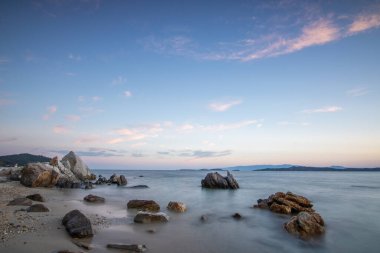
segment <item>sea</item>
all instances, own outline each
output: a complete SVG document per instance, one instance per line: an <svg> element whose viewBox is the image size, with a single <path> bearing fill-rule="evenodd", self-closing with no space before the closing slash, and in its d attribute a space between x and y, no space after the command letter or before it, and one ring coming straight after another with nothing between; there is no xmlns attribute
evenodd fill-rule
<svg viewBox="0 0 380 253"><path fill-rule="evenodd" d="M95 248L90 252L116 252L104 246L109 243L144 244L151 253L177 252L182 253L205 253L238 252L244 253L313 252L355 253L359 252L374 253L380 252L380 172L285 172L251 171L231 171L241 187L237 190L225 190L205 189L201 187L201 181L209 171L183 171L179 170L163 171L98 170L94 173L109 178L113 173L126 176L128 183L126 187L118 187L114 185L102 185L87 191L71 191L71 194L95 194L106 198L106 204L88 204L83 202L83 208L108 218L110 222L108 226L97 231L91 243ZM290 216L273 213L267 210L252 208L259 198L265 198L278 191L285 192L289 191L306 197L312 201L315 209L324 219L326 226L326 232L323 236L306 241L287 233L283 228L283 224L289 220ZM161 210L170 216L170 221L164 224L135 224L133 220L137 210L126 209L127 202L133 199L141 199L154 200L161 205ZM165 209L170 200L184 202L189 209L184 213L173 213ZM150 188L142 189L127 188L136 185L146 185ZM230 216L237 212L244 218L237 220ZM204 223L200 218L203 214L208 217ZM226 175L223 170L219 174ZM147 232L152 229L154 233Z"/></svg>

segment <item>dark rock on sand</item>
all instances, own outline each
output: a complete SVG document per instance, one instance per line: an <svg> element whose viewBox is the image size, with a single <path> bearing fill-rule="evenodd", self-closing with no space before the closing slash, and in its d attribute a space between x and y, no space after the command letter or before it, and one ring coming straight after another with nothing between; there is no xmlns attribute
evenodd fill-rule
<svg viewBox="0 0 380 253"><path fill-rule="evenodd" d="M78 210L72 210L63 217L62 223L65 227L71 237L78 238L92 237L93 233L91 223L89 219L83 214Z"/></svg>
<svg viewBox="0 0 380 253"><path fill-rule="evenodd" d="M31 187L50 187L54 186L57 182L59 177L59 175L56 171L52 170L49 166L41 163L29 163L22 171L20 181L24 186Z"/></svg>
<svg viewBox="0 0 380 253"><path fill-rule="evenodd" d="M125 250L129 252L143 252L147 249L145 245L131 244L107 244L107 248L120 249Z"/></svg>
<svg viewBox="0 0 380 253"><path fill-rule="evenodd" d="M38 194L34 194L26 196L26 198L30 199L34 201L43 202L45 202L45 200L43 196L37 193Z"/></svg>
<svg viewBox="0 0 380 253"><path fill-rule="evenodd" d="M137 214L134 218L134 222L137 223L144 223L161 222L168 222L169 220L169 216L164 213L159 213L143 212L141 211L137 213Z"/></svg>
<svg viewBox="0 0 380 253"><path fill-rule="evenodd" d="M124 175L121 175L121 176L117 178L117 184L118 186L122 186L127 185L127 180Z"/></svg>
<svg viewBox="0 0 380 253"><path fill-rule="evenodd" d="M8 203L8 206L30 206L32 205L32 201L30 199L23 197L19 198L17 198L13 200Z"/></svg>
<svg viewBox="0 0 380 253"><path fill-rule="evenodd" d="M90 194L84 197L84 199L85 201L95 203L103 203L105 202L105 198Z"/></svg>
<svg viewBox="0 0 380 253"><path fill-rule="evenodd" d="M187 209L186 205L184 203L180 202L170 201L168 204L167 209L171 211L178 212L185 212Z"/></svg>
<svg viewBox="0 0 380 253"><path fill-rule="evenodd" d="M290 221L284 224L284 227L286 231L299 237L302 239L308 239L311 237L320 235L324 233L325 231L323 218L317 213L301 212L299 214L291 218Z"/></svg>
<svg viewBox="0 0 380 253"><path fill-rule="evenodd" d="M45 206L42 204L35 204L26 209L27 212L49 212L49 209Z"/></svg>
<svg viewBox="0 0 380 253"><path fill-rule="evenodd" d="M285 193L281 192L277 192L276 194L270 195L268 199L260 199L256 202L259 204L253 206L256 208L269 209L274 212L278 213L287 214L296 214L303 211L308 212L313 212L311 201L304 197L299 195L294 194L290 192Z"/></svg>
<svg viewBox="0 0 380 253"><path fill-rule="evenodd" d="M201 181L202 187L206 188L233 189L238 189L239 185L230 172L227 172L227 176L225 177L224 177L217 172L212 172L214 173L208 173L205 178Z"/></svg>
<svg viewBox="0 0 380 253"><path fill-rule="evenodd" d="M158 212L160 210L160 206L155 201L151 200L130 200L127 204L127 208L131 209L135 208L142 211Z"/></svg>
<svg viewBox="0 0 380 253"><path fill-rule="evenodd" d="M91 250L92 249L91 245L83 242L78 241L74 241L74 239L72 242L79 247L87 250Z"/></svg>

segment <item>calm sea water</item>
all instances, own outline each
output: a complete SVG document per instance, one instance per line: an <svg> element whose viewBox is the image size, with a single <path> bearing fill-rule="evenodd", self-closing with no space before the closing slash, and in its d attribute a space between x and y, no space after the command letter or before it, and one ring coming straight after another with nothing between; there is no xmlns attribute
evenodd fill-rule
<svg viewBox="0 0 380 253"><path fill-rule="evenodd" d="M370 172L250 172L232 172L242 188L238 190L216 190L202 189L200 183L207 171L94 171L108 178L113 173L126 175L129 186L144 184L149 185L149 189L131 189L114 186L101 186L89 191L76 191L79 196L90 193L106 197L105 205L83 204L90 211L109 217L112 226L98 231L92 241L95 247L91 252L113 252L104 248L107 243L136 243L145 244L151 252L195 252L199 253L242 252L264 253L269 252L367 252L380 252L380 173ZM320 238L305 242L290 235L282 228L282 224L288 220L289 216L281 215L262 210L251 208L258 198L265 198L278 191L290 191L305 196L313 201L316 211L320 213L325 220L327 233ZM126 202L132 199L152 199L158 202L164 212L168 213L171 219L167 224L133 224L133 218L137 211L126 209ZM165 210L169 201L180 201L187 204L188 212L180 214L172 213ZM236 221L230 216L238 211L244 218ZM200 220L200 215L208 214L209 220L203 224ZM148 233L147 229L156 229L156 233Z"/></svg>

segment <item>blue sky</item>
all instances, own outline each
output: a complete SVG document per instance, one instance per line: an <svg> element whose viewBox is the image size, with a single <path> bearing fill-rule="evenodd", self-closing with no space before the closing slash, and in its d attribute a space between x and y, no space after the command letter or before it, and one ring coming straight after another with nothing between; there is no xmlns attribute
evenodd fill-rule
<svg viewBox="0 0 380 253"><path fill-rule="evenodd" d="M203 168L255 164L279 164L286 163L319 166L337 165L374 167L380 165L380 1L206 1L115 1L85 0L81 1L37 0L33 1L0 1L0 155L27 152L37 154L62 156L69 150L75 150L93 168L148 169Z"/></svg>

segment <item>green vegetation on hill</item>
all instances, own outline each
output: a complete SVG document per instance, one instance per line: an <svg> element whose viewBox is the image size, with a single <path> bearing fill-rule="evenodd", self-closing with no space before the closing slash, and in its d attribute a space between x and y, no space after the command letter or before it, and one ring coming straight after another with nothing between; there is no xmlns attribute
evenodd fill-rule
<svg viewBox="0 0 380 253"><path fill-rule="evenodd" d="M39 155L34 155L26 153L22 154L18 154L12 155L0 156L0 167L9 166L13 166L16 164L20 165L18 166L23 166L27 164L27 163L36 162L48 162L52 159L51 158Z"/></svg>

